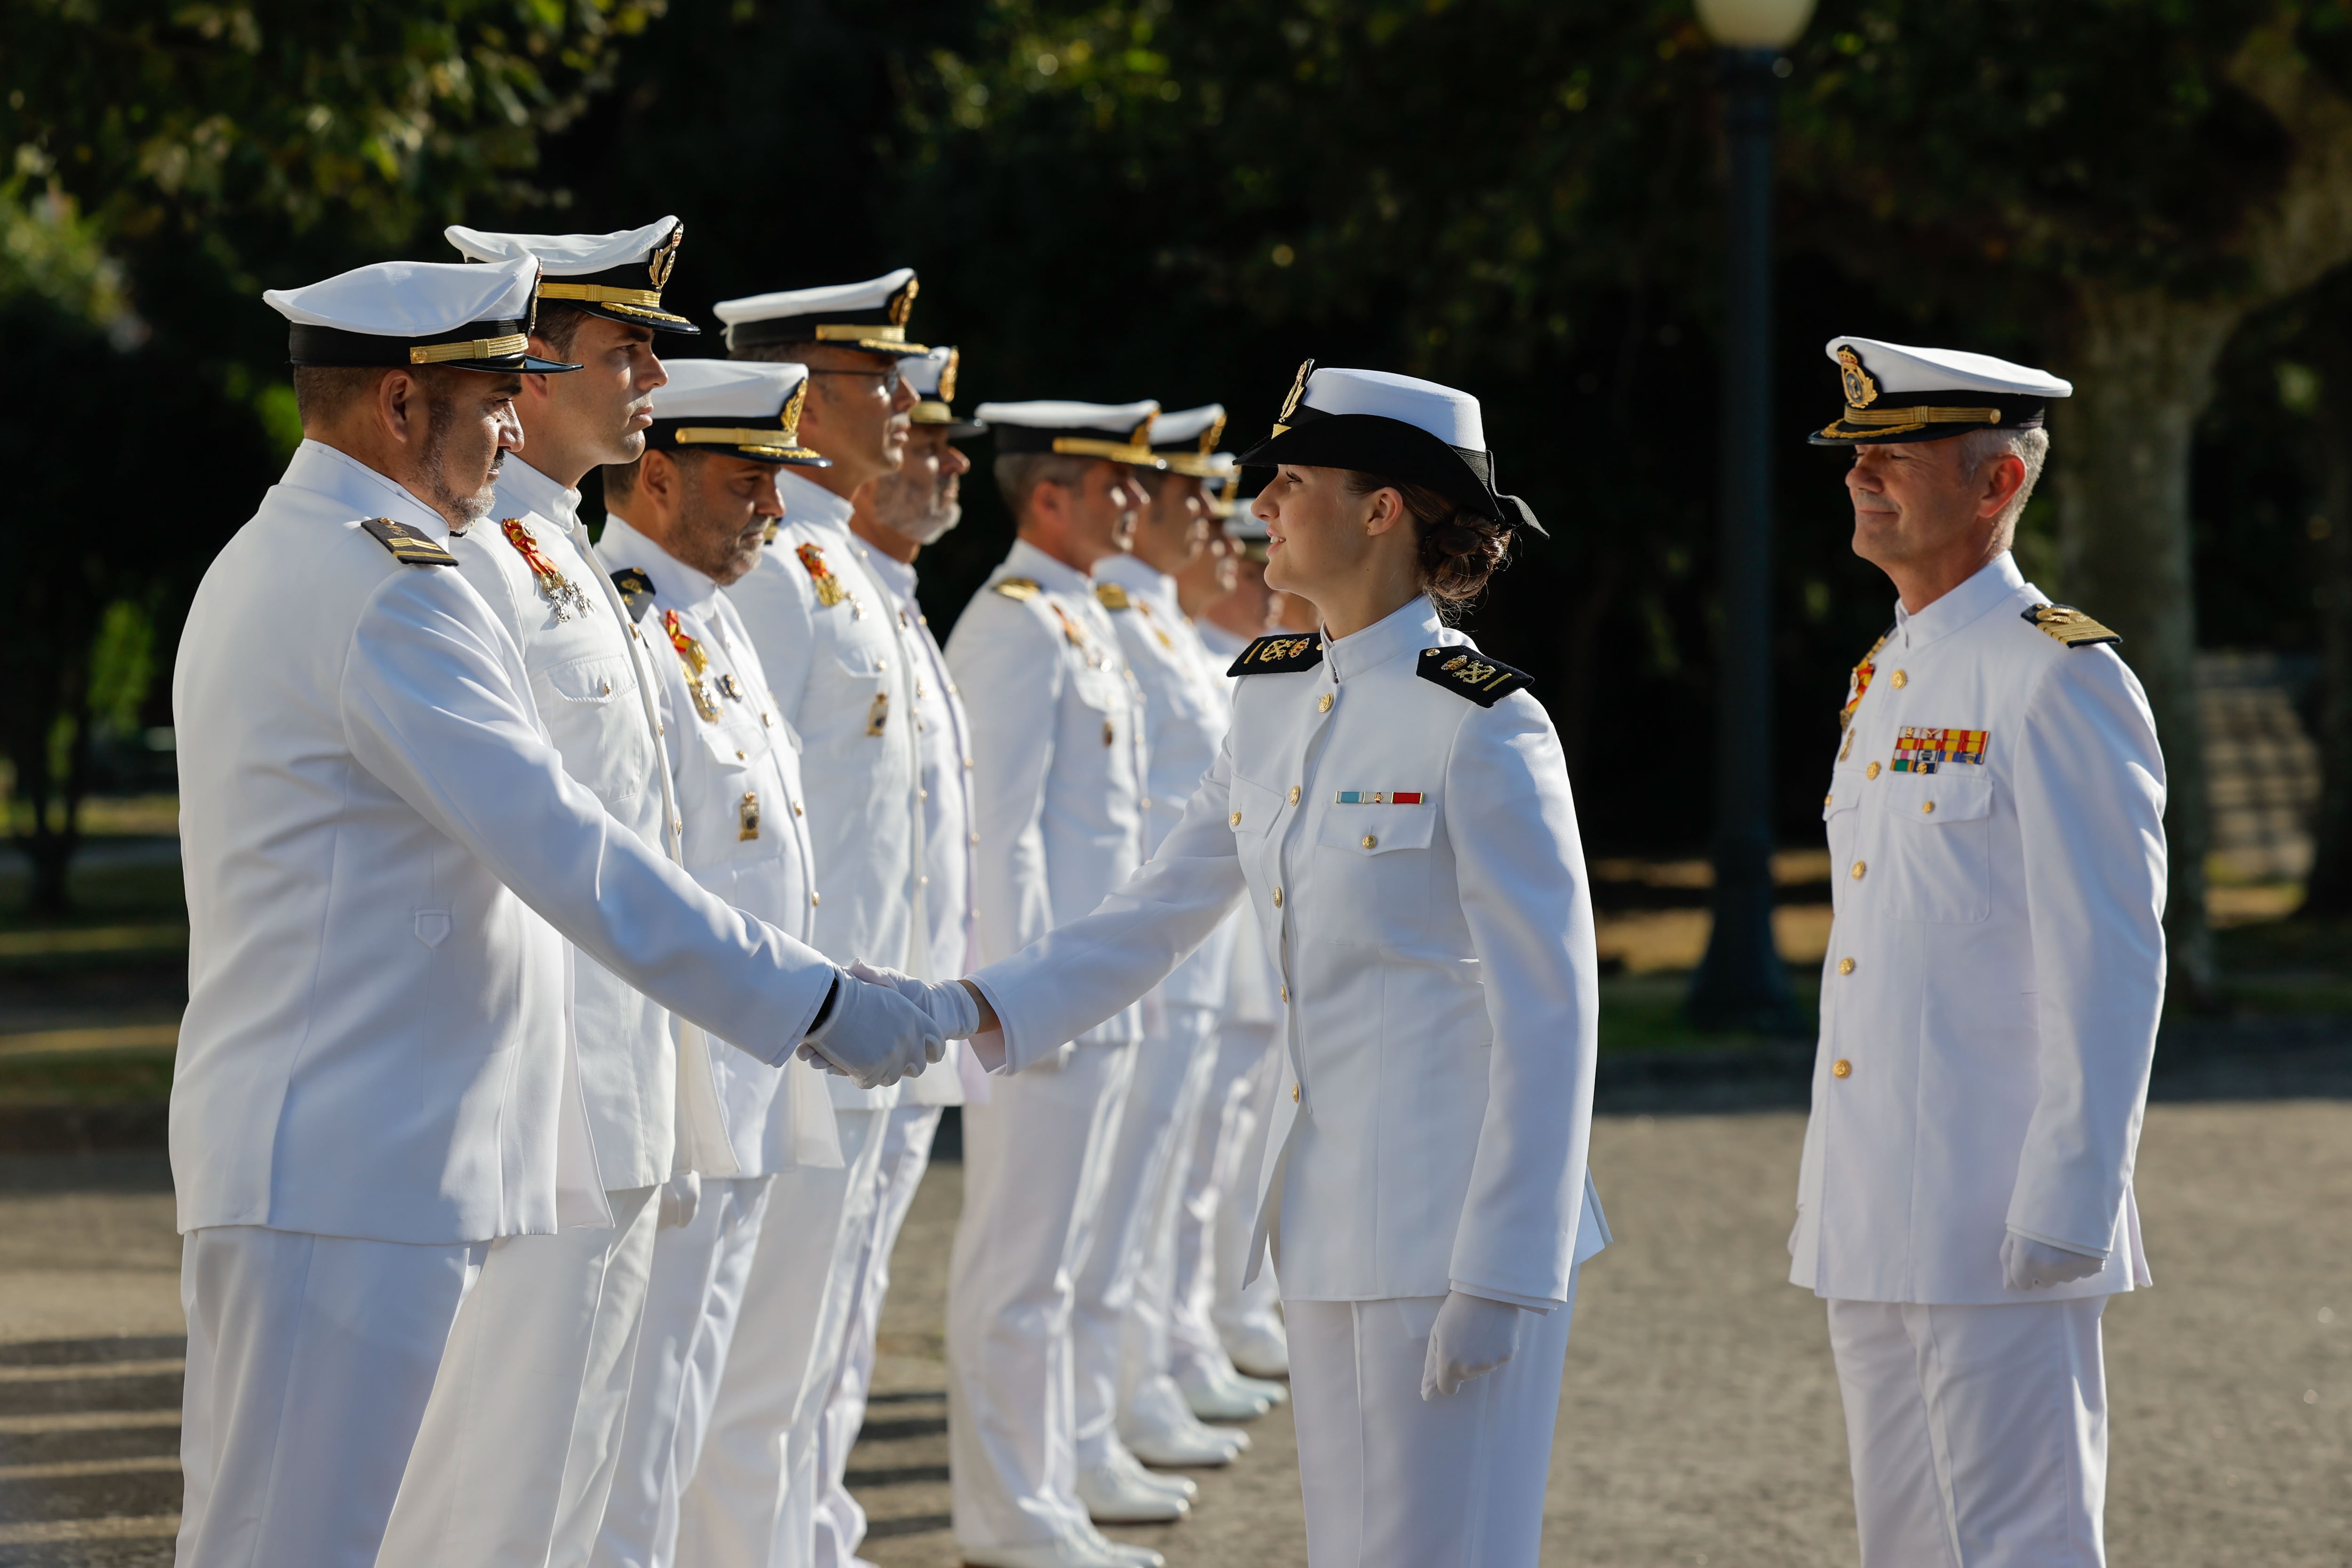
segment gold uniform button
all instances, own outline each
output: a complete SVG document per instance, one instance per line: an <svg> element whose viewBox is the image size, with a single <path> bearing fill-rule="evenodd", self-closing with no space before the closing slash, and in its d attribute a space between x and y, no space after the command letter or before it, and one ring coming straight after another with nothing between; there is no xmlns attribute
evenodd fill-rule
<svg viewBox="0 0 2352 1568"><path fill-rule="evenodd" d="M1843 1059L1839 1059L1833 1062L1832 1070L1833 1076L1842 1080L1850 1076L1853 1070L1850 1061Z"/></svg>
<svg viewBox="0 0 2352 1568"><path fill-rule="evenodd" d="M1865 779L1874 779L1881 773L1881 764L1874 760L1868 764L1865 769Z"/></svg>
<svg viewBox="0 0 2352 1568"><path fill-rule="evenodd" d="M1297 804L1300 797L1300 786L1293 785L1288 791L1288 803L1294 805Z"/></svg>
<svg viewBox="0 0 2352 1568"><path fill-rule="evenodd" d="M1832 805L1834 800L1834 792L1824 795L1824 810Z"/></svg>
<svg viewBox="0 0 2352 1568"><path fill-rule="evenodd" d="M818 906L821 902L819 894L813 889L810 894L812 906Z"/></svg>
<svg viewBox="0 0 2352 1568"><path fill-rule="evenodd" d="M1360 841L1362 849L1370 850L1376 848L1378 843L1377 836L1372 834L1365 834Z"/></svg>
<svg viewBox="0 0 2352 1568"><path fill-rule="evenodd" d="M1236 810L1230 813L1229 820L1229 825L1236 828L1242 823L1243 816L1240 811Z"/></svg>
<svg viewBox="0 0 2352 1568"><path fill-rule="evenodd" d="M1282 889L1278 886L1273 890L1272 898L1273 906L1278 909L1283 906L1284 897Z"/></svg>
<svg viewBox="0 0 2352 1568"><path fill-rule="evenodd" d="M1837 967L1838 973L1842 976L1850 976L1855 970L1855 960L1850 956L1840 958Z"/></svg>
<svg viewBox="0 0 2352 1568"><path fill-rule="evenodd" d="M804 815L803 806L799 802L794 800L792 804L793 812L796 817Z"/></svg>
<svg viewBox="0 0 2352 1568"><path fill-rule="evenodd" d="M1328 713L1333 706L1334 697L1331 693L1324 693L1318 699L1318 712Z"/></svg>
<svg viewBox="0 0 2352 1568"><path fill-rule="evenodd" d="M919 789L919 800L927 802L929 799L929 793L927 789Z"/></svg>
<svg viewBox="0 0 2352 1568"><path fill-rule="evenodd" d="M1934 800L1922 801L1921 809L1922 814L1932 814L1936 809Z"/></svg>
<svg viewBox="0 0 2352 1568"><path fill-rule="evenodd" d="M973 831L969 834L969 841L971 844L976 845L982 841L977 831Z"/></svg>
<svg viewBox="0 0 2352 1568"><path fill-rule="evenodd" d="M742 750L738 749L735 754L739 759L745 759L745 754Z"/></svg>
<svg viewBox="0 0 2352 1568"><path fill-rule="evenodd" d="M1861 880L1866 873L1866 862L1858 860L1852 865L1850 874L1853 880Z"/></svg>
<svg viewBox="0 0 2352 1568"><path fill-rule="evenodd" d="M1902 689L1907 685L1907 672L1898 669L1892 674L1891 684L1896 689Z"/></svg>
<svg viewBox="0 0 2352 1568"><path fill-rule="evenodd" d="M1300 1103L1301 1097L1301 1086L1294 1082L1292 1097L1295 1104Z"/></svg>
<svg viewBox="0 0 2352 1568"><path fill-rule="evenodd" d="M1286 983L1278 987L1279 998L1286 1005L1287 999Z"/></svg>

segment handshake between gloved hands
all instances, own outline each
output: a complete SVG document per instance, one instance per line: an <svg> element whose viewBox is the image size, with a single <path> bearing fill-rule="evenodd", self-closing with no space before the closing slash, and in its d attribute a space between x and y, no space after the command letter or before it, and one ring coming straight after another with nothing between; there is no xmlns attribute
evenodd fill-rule
<svg viewBox="0 0 2352 1568"><path fill-rule="evenodd" d="M957 982L932 983L858 962L838 977L829 1006L799 1047L797 1054L811 1064L846 1077L865 1088L886 1087L941 1061L947 1039L967 1037L980 1030L979 1009L969 992Z"/></svg>

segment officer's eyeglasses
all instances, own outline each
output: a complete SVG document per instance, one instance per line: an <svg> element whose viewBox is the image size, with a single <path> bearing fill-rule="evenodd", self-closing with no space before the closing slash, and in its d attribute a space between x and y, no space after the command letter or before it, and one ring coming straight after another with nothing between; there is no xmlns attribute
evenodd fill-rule
<svg viewBox="0 0 2352 1568"><path fill-rule="evenodd" d="M810 373L814 375L832 375L877 378L880 380L884 394L895 396L903 382L900 367L894 363L887 369L877 371L836 369L811 367Z"/></svg>

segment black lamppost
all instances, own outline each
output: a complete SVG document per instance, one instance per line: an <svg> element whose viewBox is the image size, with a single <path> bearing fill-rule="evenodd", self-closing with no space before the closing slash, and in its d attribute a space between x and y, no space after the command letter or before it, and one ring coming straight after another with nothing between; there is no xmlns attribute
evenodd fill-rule
<svg viewBox="0 0 2352 1568"><path fill-rule="evenodd" d="M1692 1020L1703 1028L1796 1033L1803 1022L1772 937L1770 665L1771 452L1780 434L1771 426L1771 196L1777 86L1787 67L1780 52L1803 31L1814 0L1697 0L1698 16L1719 47L1729 165L1726 323L1722 387L1719 543L1720 643L1717 653L1712 923L1708 946L1685 1005Z"/></svg>

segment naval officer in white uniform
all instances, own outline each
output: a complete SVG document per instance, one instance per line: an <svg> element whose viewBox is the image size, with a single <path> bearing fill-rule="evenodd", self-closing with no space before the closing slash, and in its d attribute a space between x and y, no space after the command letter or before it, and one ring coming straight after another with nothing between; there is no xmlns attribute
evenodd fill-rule
<svg viewBox="0 0 2352 1568"><path fill-rule="evenodd" d="M977 837L972 831L970 719L917 598L916 557L961 521L960 485L971 461L952 443L984 433L984 423L953 412L960 351L943 344L901 362L919 400L911 411L907 454L899 468L868 482L856 492L850 530L873 552L860 559L890 598L890 608L916 646L914 727L921 749L924 865L922 901L933 975L961 974L975 962L972 883ZM988 1093L977 1061L958 1046L948 1062L911 1084L886 1124L874 1211L863 1246L835 1379L819 1422L814 1554L815 1568L853 1568L867 1529L865 1512L845 1485L845 1471L866 1410L892 1249L920 1186L945 1106Z"/></svg>
<svg viewBox="0 0 2352 1568"><path fill-rule="evenodd" d="M501 1489L530 1483L551 1516L558 1499L544 1477L518 1480L487 1459L505 1423L542 1418L503 1377L512 1322L465 1310L521 1255L507 1239L614 1223L582 1101L572 1013L573 944L660 1004L776 1062L808 1040L866 1079L887 1079L928 1061L927 1023L797 941L711 897L565 773L513 636L456 565L446 540L488 514L501 462L523 441L512 410L524 376L565 371L525 353L540 267L524 257L486 266L384 263L266 298L286 317L305 440L257 514L212 563L191 607L174 675L192 972L171 1113L189 1345L182 1457L188 1484L177 1558L184 1564L436 1563L466 1556L476 1501L502 1520ZM420 1426L457 1421L448 1407L472 1408L473 1491L406 1482L454 1459L416 1447ZM543 1391L567 1411L578 1385Z"/></svg>
<svg viewBox="0 0 2352 1568"><path fill-rule="evenodd" d="M1275 471L1254 509L1270 528L1269 582L1318 606L1322 632L1268 636L1244 650L1229 739L1179 823L1144 870L1094 912L958 987L904 984L935 1007L945 1032L1002 1025L975 1044L1015 1071L1054 1053L1053 1041L1128 1003L1198 946L1241 900L1256 909L1287 998L1284 1072L1259 1176L1259 1229L1273 1237L1285 1297L1311 1568L1532 1568L1538 1557L1547 1473L1579 1267L1608 1239L1586 1169L1598 1014L1592 922L1573 805L1556 732L1517 671L1482 653L1439 613L1480 591L1531 512L1496 487L1475 399L1437 384L1377 371L1302 370L1272 437L1241 456Z"/></svg>
<svg viewBox="0 0 2352 1568"><path fill-rule="evenodd" d="M494 609L520 649L548 731L567 771L651 848L667 851L669 810L642 648L601 568L578 510L581 480L595 465L633 460L642 448L650 397L666 381L656 338L693 335L699 329L660 304L684 232L675 216L628 232L597 235L499 235L452 225L446 235L469 262L535 257L542 269L532 351L583 365L578 374L526 377L516 407L525 446L505 464L488 518L450 541L463 575ZM586 1561L611 1483L656 1226L655 1189L672 1174L680 1064L664 1009L589 956L574 959L572 1009L584 1103L614 1227L517 1240L497 1303L515 1322L506 1375L536 1390L526 1405L544 1419L533 1429L516 1413L501 1433L499 1464L518 1483L496 1494L517 1511L500 1523L478 1506L467 1548L478 1561L574 1568ZM553 1518L541 1519L541 1473L562 1479ZM462 1465L436 1472L444 1484L471 1488L476 1479ZM578 1385L574 1408L563 1416L559 1384ZM709 1092L688 1109L709 1121ZM711 1071L698 1053L688 1070Z"/></svg>
<svg viewBox="0 0 2352 1568"><path fill-rule="evenodd" d="M2165 768L2147 697L2105 628L2024 581L2009 547L2048 449L2042 410L2072 386L2042 371L1976 354L1832 339L1847 407L1813 442L1853 448L1853 550L1885 571L1898 591L1895 622L1854 670L1823 810L1835 875L1835 918L1822 977L1822 1030L1793 1234L1791 1281L1823 1296L1844 1404L1864 1568L2083 1568L2102 1563L2107 1414L2099 1319L2108 1296L2150 1282L2131 1185L2165 981Z"/></svg>
<svg viewBox="0 0 2352 1568"><path fill-rule="evenodd" d="M1141 861L1148 792L1144 708L1092 571L1126 545L1147 498L1135 476L1161 463L1148 445L1156 402L1118 405L1066 402L985 403L977 409L997 437L996 479L1019 531L1009 555L963 612L947 643L950 665L972 719L980 956L1001 957L1091 908ZM1159 1553L1105 1541L1076 1492L1072 1281L1085 1264L1141 1025L1137 1009L1108 1009L1053 1042L1043 1071L994 1084L990 1103L965 1110L965 1202L951 1254L949 1315L950 1439L955 1541L966 1562L985 1568L1157 1568Z"/></svg>
<svg viewBox="0 0 2352 1568"><path fill-rule="evenodd" d="M903 268L866 283L805 288L726 301L715 307L735 361L802 364L809 380L798 423L803 443L830 459L827 467L783 467L775 478L784 517L759 564L728 591L751 637L783 719L802 740L801 769L817 822L815 946L839 962L926 967L919 746L913 727L915 646L867 567L868 549L848 528L854 492L903 462L914 392L901 367L927 350L907 336L918 279ZM842 1169L798 1168L778 1176L773 1206L795 1222L764 1229L750 1281L737 1345L683 1515L681 1558L714 1568L807 1568L814 1551L818 1429L845 1337L875 1207L887 1124L900 1091L871 1092L835 1078L833 1085Z"/></svg>
<svg viewBox="0 0 2352 1568"><path fill-rule="evenodd" d="M805 368L700 359L677 361L655 401L645 456L602 472L608 517L599 548L629 613L652 649L653 689L673 771L685 868L714 894L806 941L815 915L811 828L794 737L782 719L749 636L723 590L751 569L780 511L773 476L784 465L822 466L826 460L801 444L794 423ZM730 1354L753 1251L770 1211L773 1177L790 1167L841 1166L829 1093L813 1068L795 1061L781 1073L723 1048L710 1052L734 1165L732 1176L678 1175L667 1187L631 1385L621 1459L593 1560L602 1568L665 1568L676 1561L680 1492L697 1467L715 1387Z"/></svg>

